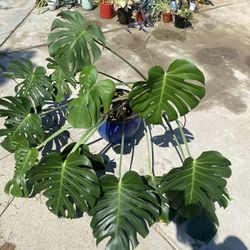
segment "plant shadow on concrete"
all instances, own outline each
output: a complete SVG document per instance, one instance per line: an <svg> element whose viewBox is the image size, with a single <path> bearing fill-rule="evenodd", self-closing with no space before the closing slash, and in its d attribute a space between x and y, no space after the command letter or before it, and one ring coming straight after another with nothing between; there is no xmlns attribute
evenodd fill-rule
<svg viewBox="0 0 250 250"><path fill-rule="evenodd" d="M25 58L31 60L35 55L36 57L36 51L31 50L25 51L13 52L9 50L0 50L0 86L4 86L8 81L8 79L3 77L2 78L2 73L6 70L11 61L20 59L21 58Z"/></svg>
<svg viewBox="0 0 250 250"><path fill-rule="evenodd" d="M194 225L189 225L190 222L188 221L181 223L176 222L177 234L176 236L179 241L184 243L187 244L192 247L193 250L219 250L230 249L235 250L233 249L242 250L248 250L247 246L246 246L242 240L237 237L233 236L229 236L222 242L221 243L215 242L214 238L216 233L216 231L209 221L208 223L207 217L199 216L198 221L193 224ZM192 230L196 237L193 238L187 235L187 232Z"/></svg>
<svg viewBox="0 0 250 250"><path fill-rule="evenodd" d="M226 208L230 199L226 186L227 180L231 175L230 161L219 152L213 150L202 152L197 158L192 155L187 142L194 138L182 125L179 120L197 106L205 95L205 77L196 65L186 59L178 59L172 62L166 70L158 65L150 67L147 78L130 62L106 45L106 40L99 26L88 22L76 11L61 11L53 22L48 41L49 55L47 68L52 72L48 73L46 68L32 65L31 61L24 58L11 62L3 76L20 80L15 87L15 95L0 98L0 116L6 119L0 134L4 139L1 145L15 156L16 163L13 178L7 182L4 192L15 197L31 198L38 194L44 195L47 199L46 205L51 212L59 217L74 219L86 213L93 218L90 224L97 244L108 237L106 249L111 250L121 249L126 250L133 249L139 244L138 234L144 238L148 235L150 226L158 222L168 223L175 218L182 218L194 224L203 213L216 232L219 224L214 205ZM170 132L182 164L159 177L155 175L154 153L153 148L154 143L164 147L169 143L161 137L152 138L151 128L156 125L165 126ZM119 139L120 145L111 147L121 154L117 162L110 162L104 154L108 149L109 145L99 154L92 153L88 142L97 131L113 123L120 129ZM137 73L141 80L128 84L129 79L122 81L98 70L94 64L100 58L103 48L124 62ZM145 136L145 154L142 158L142 165L148 164L148 173L144 175L137 171L131 170L133 161L134 147ZM136 124L137 135L126 145L127 124ZM79 137L74 143L69 143L67 134L72 128L80 130ZM128 172L124 168L123 155L130 152L132 156ZM107 76L106 80L99 80L98 74ZM178 133L172 128L174 122L178 128ZM141 120L141 127L137 126L137 120ZM188 232L194 236L196 232ZM170 133L165 133L167 139ZM123 90L119 89L123 84ZM101 137L105 138L105 132Z"/></svg>

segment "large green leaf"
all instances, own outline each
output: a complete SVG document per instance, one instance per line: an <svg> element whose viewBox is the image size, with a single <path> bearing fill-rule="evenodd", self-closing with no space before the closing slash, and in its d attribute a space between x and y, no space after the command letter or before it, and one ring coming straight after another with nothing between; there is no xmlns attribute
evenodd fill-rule
<svg viewBox="0 0 250 250"><path fill-rule="evenodd" d="M49 60L48 68L49 68L54 70L52 74L51 75L51 79L52 79L55 90L54 89L53 95L57 103L65 100L65 95L71 95L72 93L72 91L69 85L70 85L75 88L76 86L76 82L74 78L69 74L65 74L65 73L61 68L55 61L50 58L47 58L48 62Z"/></svg>
<svg viewBox="0 0 250 250"><path fill-rule="evenodd" d="M95 207L89 212L93 217L91 222L91 226L93 230L93 233L97 240L97 244L105 238L110 237L105 250L114 250L118 249L129 250L131 245L133 249L138 245L137 232L144 238L148 233L147 222L150 226L158 219L159 213L159 209L157 200L153 193L147 192L147 186L143 184L139 175L135 172L129 171L120 180L116 177L112 175L106 175L100 178L101 185L103 190L103 196L98 201Z"/></svg>
<svg viewBox="0 0 250 250"><path fill-rule="evenodd" d="M190 110L196 107L199 103L201 98L205 95L205 88L191 82L194 80L204 84L205 80L201 71L192 63L186 60L179 59L172 62L167 71L166 71L159 66L152 67L149 71L149 76L147 81L140 81L135 83L132 90L129 95L130 105L134 112L135 112L145 119L148 123L155 124L162 124L162 115L166 114L169 121L176 120L180 116L187 114Z"/></svg>
<svg viewBox="0 0 250 250"><path fill-rule="evenodd" d="M95 203L100 194L100 190L97 176L96 175L92 168L91 163L87 157L76 152L71 154L65 159L58 153L51 153L44 157L40 163L30 171L29 176L31 182L35 184L34 189L35 193L42 191L45 196L49 198L46 204L51 212L55 213L58 217L77 218L79 210L81 212L87 211L94 206Z"/></svg>
<svg viewBox="0 0 250 250"><path fill-rule="evenodd" d="M8 194L10 194L17 197L28 197L30 193L26 182L27 178L26 175L28 171L29 170L34 166L39 154L38 150L35 148L30 148L30 146L28 142L25 138L21 137L17 137L19 138L15 138L15 141L12 141L13 146L12 146L15 150L15 158L16 162L14 175L13 179L8 182L5 187L4 191Z"/></svg>
<svg viewBox="0 0 250 250"><path fill-rule="evenodd" d="M213 202L220 202L222 198L225 194L226 178L230 177L231 173L231 169L228 167L232 164L225 157L218 152L214 151L208 151L202 153L196 160L190 157L185 160L182 167L173 169L162 178L161 187L162 192L166 194L170 202L171 207L177 210L179 214L187 218L191 218L200 214L200 212L204 210L208 214L216 221Z"/></svg>
<svg viewBox="0 0 250 250"><path fill-rule="evenodd" d="M4 72L3 76L12 78L17 79L23 79L23 81L15 87L17 97L25 97L29 99L32 103L33 107L39 106L43 105L45 100L51 99L50 91L52 90L52 85L50 81L49 77L46 76L46 71L43 67L39 66L34 70L31 61L23 58L17 61L13 61L8 67L6 72Z"/></svg>
<svg viewBox="0 0 250 250"><path fill-rule="evenodd" d="M48 36L49 55L53 57L62 68L65 73L69 73L74 75L82 70L83 66L90 65L94 62L100 57L101 53L100 48L96 44L95 39L104 45L105 45L105 38L99 26L94 24L88 24L79 12L71 11L63 11L58 14L59 17L65 18L63 19L55 19L50 30L55 31Z"/></svg>
<svg viewBox="0 0 250 250"><path fill-rule="evenodd" d="M23 97L18 98L9 96L10 97L5 97L0 99L0 107L5 107L5 109L0 109L0 117L7 117L5 124L6 128L4 129L0 129L0 136L6 135L10 135L11 137L22 136L27 138L31 144L40 143L44 138L44 133L41 127L41 120L38 114L31 113L31 104L29 100Z"/></svg>
<svg viewBox="0 0 250 250"><path fill-rule="evenodd" d="M86 128L93 127L97 122L100 115L101 107L103 107L104 114L108 111L114 95L115 91L115 84L111 80L107 80L97 81L98 75L97 70L95 66L85 66L80 75L80 82L81 88L79 93L79 97L73 100L69 103L68 110L68 120L71 125L76 128Z"/></svg>

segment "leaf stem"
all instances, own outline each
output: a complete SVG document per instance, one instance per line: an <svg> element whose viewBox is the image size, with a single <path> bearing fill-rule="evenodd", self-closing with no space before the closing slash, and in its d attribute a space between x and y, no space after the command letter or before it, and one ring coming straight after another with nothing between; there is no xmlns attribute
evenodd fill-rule
<svg viewBox="0 0 250 250"><path fill-rule="evenodd" d="M181 126L179 121L177 119L176 122L178 126L178 128L181 134L183 142L184 142L186 151L189 157L191 157L191 155L188 145L186 137L184 132Z"/></svg>
<svg viewBox="0 0 250 250"><path fill-rule="evenodd" d="M39 149L43 147L49 142L57 136L62 133L66 130L72 127L71 126L70 124L65 124L65 125L60 128L60 129L51 135L44 141L39 145L35 148L38 149Z"/></svg>
<svg viewBox="0 0 250 250"><path fill-rule="evenodd" d="M143 120L145 131L146 141L147 149L148 163L148 167L149 175L150 175L156 189L155 179L154 176L155 176L154 174L152 160L152 151L150 145L149 130L147 125L146 124L145 120Z"/></svg>
<svg viewBox="0 0 250 250"><path fill-rule="evenodd" d="M167 124L171 133L173 137L173 139L176 143L177 144L178 150L180 154L179 155L181 159L182 163L184 161L186 157L185 156L184 152L181 145L180 144L177 137L176 136L170 123L166 117L167 116L163 115L163 118Z"/></svg>
<svg viewBox="0 0 250 250"><path fill-rule="evenodd" d="M100 71L97 72L100 74L106 76L112 79L121 83L123 83L123 81L119 79L104 72Z"/></svg>
<svg viewBox="0 0 250 250"><path fill-rule="evenodd" d="M42 116L50 113L54 111L62 108L67 106L68 105L68 101L67 103L62 105L50 110L43 112L40 114L38 115Z"/></svg>
<svg viewBox="0 0 250 250"><path fill-rule="evenodd" d="M86 130L77 142L71 151L70 154L75 152L79 147L81 145L86 143L90 138L100 127L105 121L105 119L103 119L99 121L98 120L97 124L90 128Z"/></svg>
<svg viewBox="0 0 250 250"><path fill-rule="evenodd" d="M98 73L108 77L111 79L112 79L120 83L119 85L124 85L131 89L132 87L129 85L130 84L119 79L108 74L104 72L98 71ZM117 82L116 85L118 85Z"/></svg>
<svg viewBox="0 0 250 250"><path fill-rule="evenodd" d="M123 61L128 65L136 72L145 80L147 79L136 67L129 62L123 57L116 52L114 51L109 47L105 45L97 40L95 40L96 43L102 46L115 55Z"/></svg>
<svg viewBox="0 0 250 250"><path fill-rule="evenodd" d="M118 172L118 177L120 180L121 176L121 169L123 156L124 148L125 131L125 121L123 118L122 128L122 132L121 143L120 158Z"/></svg>

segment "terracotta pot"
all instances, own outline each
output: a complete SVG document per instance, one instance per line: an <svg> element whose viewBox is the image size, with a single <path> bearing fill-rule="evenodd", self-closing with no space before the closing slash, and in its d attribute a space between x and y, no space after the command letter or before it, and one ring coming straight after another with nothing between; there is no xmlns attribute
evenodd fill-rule
<svg viewBox="0 0 250 250"><path fill-rule="evenodd" d="M138 12L136 17L137 19L137 21L142 21L140 22L144 21L144 17L143 19L142 13Z"/></svg>
<svg viewBox="0 0 250 250"><path fill-rule="evenodd" d="M172 14L169 12L163 12L162 15L162 19L163 23L170 23L172 20Z"/></svg>
<svg viewBox="0 0 250 250"><path fill-rule="evenodd" d="M109 19L113 18L113 8L114 10L113 4L109 4L105 3L102 1L100 1L100 17L104 19Z"/></svg>

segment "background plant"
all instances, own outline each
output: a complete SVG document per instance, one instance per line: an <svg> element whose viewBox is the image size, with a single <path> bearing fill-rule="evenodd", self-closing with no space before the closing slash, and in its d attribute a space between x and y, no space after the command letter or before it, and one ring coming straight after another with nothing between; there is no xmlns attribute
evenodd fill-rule
<svg viewBox="0 0 250 250"><path fill-rule="evenodd" d="M47 199L46 204L49 210L59 217L76 218L87 212L92 218L91 227L98 244L102 239L109 238L106 249L134 249L138 244L137 234L145 238L148 233L148 227L159 221L169 221L169 210L173 211L175 215L189 220L204 214L214 226L218 227L218 220L215 213L215 202L224 207L227 206L229 198L226 188L226 180L231 174L230 161L217 151L206 151L196 158L191 155L183 129L178 118L187 114L198 105L205 94L205 77L195 64L183 59L178 59L171 63L167 70L159 66L150 67L147 78L133 65L106 45L106 40L99 26L87 23L78 12L62 11L52 24L52 31L48 38L49 55L50 55L48 67L53 70L49 76L43 67L33 68L31 62L24 60L12 62L4 75L21 81L15 89L16 96L0 98L0 116L6 118L4 128L0 130L0 136L5 136L1 146L15 154L16 163L13 178L6 184L5 192L16 197L31 197L41 192ZM135 171L128 171L122 175L124 140L124 124L121 142L121 150L117 176L104 173L107 163L101 154L93 154L85 144L105 121L112 111L111 107L116 87L113 76L98 71L94 64L101 56L102 47L128 64L142 79L132 84L129 93L121 97L128 101L133 111L143 119L145 130L148 166L148 175L143 176ZM181 158L181 166L161 176L155 176L152 168L151 143L149 128L151 124L164 124L168 126L178 146ZM62 133L71 128L80 128L85 129L76 142L57 152L48 152L42 157L46 145ZM64 114L65 122L61 128L52 134L48 134L42 120L56 111L66 109ZM171 122L176 122L185 146L181 145L172 128ZM98 73L106 75L109 79L98 81ZM51 101L59 103L54 108L46 104ZM73 91L77 92L77 97L70 97ZM60 103L68 95L68 101ZM102 169L102 174L97 172Z"/></svg>

